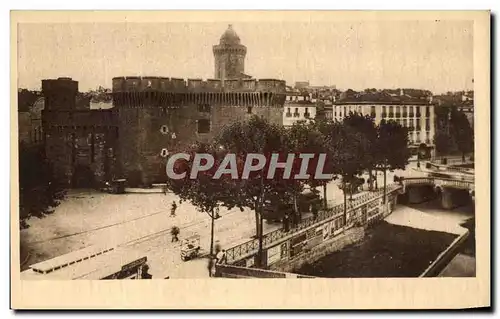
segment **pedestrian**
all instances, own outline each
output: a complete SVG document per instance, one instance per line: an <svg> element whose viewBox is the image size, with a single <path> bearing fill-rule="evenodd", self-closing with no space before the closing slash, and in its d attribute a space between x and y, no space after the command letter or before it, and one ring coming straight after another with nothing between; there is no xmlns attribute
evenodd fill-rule
<svg viewBox="0 0 500 319"><path fill-rule="evenodd" d="M152 275L148 272L150 269L150 267L147 263L143 265L141 277L143 279L152 279Z"/></svg>
<svg viewBox="0 0 500 319"><path fill-rule="evenodd" d="M283 223L284 231L287 232L290 230L290 218L288 213L285 213L285 215L283 219Z"/></svg>
<svg viewBox="0 0 500 319"><path fill-rule="evenodd" d="M311 211L313 215L313 217L315 220L318 216L318 208L316 204L317 203L312 203L311 207Z"/></svg>
<svg viewBox="0 0 500 319"><path fill-rule="evenodd" d="M222 264L226 263L227 257L226 258L226 253L224 249L223 249L217 254L216 259L217 264Z"/></svg>
<svg viewBox="0 0 500 319"><path fill-rule="evenodd" d="M171 206L171 212L170 217L174 217L176 216L176 212L177 206L176 202L174 201Z"/></svg>
<svg viewBox="0 0 500 319"><path fill-rule="evenodd" d="M175 226L174 225L171 229L171 232L172 238L171 242L177 242L179 241L178 236L180 232L180 231L179 227Z"/></svg>
<svg viewBox="0 0 500 319"><path fill-rule="evenodd" d="M209 277L213 277L214 275L215 261L213 257L211 255L208 260L208 267Z"/></svg>
<svg viewBox="0 0 500 319"><path fill-rule="evenodd" d="M219 241L217 241L214 246L215 253L215 257L222 249L222 248Z"/></svg>

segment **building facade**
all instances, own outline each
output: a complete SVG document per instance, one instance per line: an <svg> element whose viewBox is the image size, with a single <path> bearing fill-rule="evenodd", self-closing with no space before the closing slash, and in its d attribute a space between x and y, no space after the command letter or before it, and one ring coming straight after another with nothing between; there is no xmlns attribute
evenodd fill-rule
<svg viewBox="0 0 500 319"><path fill-rule="evenodd" d="M357 95L338 100L332 105L332 119L340 121L352 112L365 115L369 115L375 119L375 123L378 124L383 120L387 121L392 120L409 129L409 141L412 154L416 155L419 149L425 150L427 156L434 156L435 150L434 135L435 137L435 117L434 106L431 98L421 99L416 99L409 97L401 98L406 95L402 94L399 96L394 96L377 93L375 94Z"/></svg>
<svg viewBox="0 0 500 319"><path fill-rule="evenodd" d="M113 107L108 109L97 109L77 110L75 102L78 91L78 82L68 78L42 81L42 91L45 98L45 108L42 113L42 123L45 134L46 154L53 164L56 178L70 187L92 187L117 178L126 178L130 186L145 186L166 181L165 165L169 154L185 150L195 142L212 140L227 124L247 119L254 115L266 118L272 123L281 124L283 120L283 107L286 98L285 81L273 79L252 79L245 75L239 38L230 26L214 50L217 79L208 80L159 77L142 77L130 76L113 78L112 86Z"/></svg>
<svg viewBox="0 0 500 319"><path fill-rule="evenodd" d="M293 92L288 92L286 98L283 111L283 124L285 127L290 126L300 121L311 122L316 116L316 112L317 108L315 103L313 103L309 95L307 94L304 95L299 93Z"/></svg>

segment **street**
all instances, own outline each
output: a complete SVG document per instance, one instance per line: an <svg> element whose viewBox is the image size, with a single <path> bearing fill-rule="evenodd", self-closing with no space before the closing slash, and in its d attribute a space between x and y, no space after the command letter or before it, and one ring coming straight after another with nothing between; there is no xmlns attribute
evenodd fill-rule
<svg viewBox="0 0 500 319"><path fill-rule="evenodd" d="M21 257L23 271L31 264L52 258L91 245L110 244L118 246L127 246L131 249L138 250L147 255L154 278L163 278L167 276L179 278L207 276L207 260L203 258L184 262L180 258L180 242L171 243L170 227L176 226L180 228L179 240L195 234L200 235L202 254L208 254L210 247L210 219L207 214L197 211L195 207L185 202L179 205L178 197L171 193L133 194L115 195L90 191L71 191L54 213L44 218L30 220L30 228L21 231L22 252ZM255 216L252 210L246 209L242 212L238 209L229 210L221 208L220 212L221 218L215 221L214 238L224 249L249 240L255 233ZM338 187L339 181L333 181L326 187L329 206L343 201L343 193ZM387 183L393 183L394 175L414 176L420 174L411 169L417 165L413 162L405 171L387 172ZM264 234L282 226L278 224L270 224L266 222L264 226ZM170 218L170 205L175 200L178 205L176 216ZM377 175L379 188L383 186L383 173Z"/></svg>

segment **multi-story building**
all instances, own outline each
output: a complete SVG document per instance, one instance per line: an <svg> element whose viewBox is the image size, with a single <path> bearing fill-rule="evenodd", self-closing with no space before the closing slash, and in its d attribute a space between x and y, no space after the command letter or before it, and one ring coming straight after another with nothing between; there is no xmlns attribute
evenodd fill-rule
<svg viewBox="0 0 500 319"><path fill-rule="evenodd" d="M316 104L312 100L310 95L306 92L301 91L298 89L293 89L287 86L286 94L286 98L283 111L283 124L285 127L290 126L297 122L302 121L308 122L312 120L316 117Z"/></svg>
<svg viewBox="0 0 500 319"><path fill-rule="evenodd" d="M78 83L69 78L42 81L42 91L45 98L45 108L41 115L47 156L53 164L55 177L61 182L74 187L87 187L101 184L115 178L125 178L130 185L146 185L166 181L165 165L169 154L184 150L196 141L209 141L220 132L225 125L257 115L273 123L281 124L283 120L283 107L286 98L285 81L273 79L252 79L243 73L246 48L241 44L238 36L230 26L213 50L215 61L215 79L210 80L128 76L113 78L112 97L114 107L107 109L94 109L78 110L75 103L78 92Z"/></svg>
<svg viewBox="0 0 500 319"><path fill-rule="evenodd" d="M375 119L375 123L378 124L383 120L387 121L392 120L409 129L409 137L410 147L413 154L417 154L419 148L426 150L428 156L433 156L435 149L434 141L435 131L435 115L431 97L415 98L404 94L402 89L399 95L390 94L383 92L359 93L345 95L340 99L334 102L333 107L333 120L341 120L351 112L369 115Z"/></svg>

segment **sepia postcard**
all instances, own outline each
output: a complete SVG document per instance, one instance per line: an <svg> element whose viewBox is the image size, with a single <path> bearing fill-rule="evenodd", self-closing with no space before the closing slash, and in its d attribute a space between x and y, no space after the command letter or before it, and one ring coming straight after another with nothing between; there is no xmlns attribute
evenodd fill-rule
<svg viewBox="0 0 500 319"><path fill-rule="evenodd" d="M490 11L93 11L12 11L11 16L11 308L18 309L457 309L490 307Z"/></svg>

